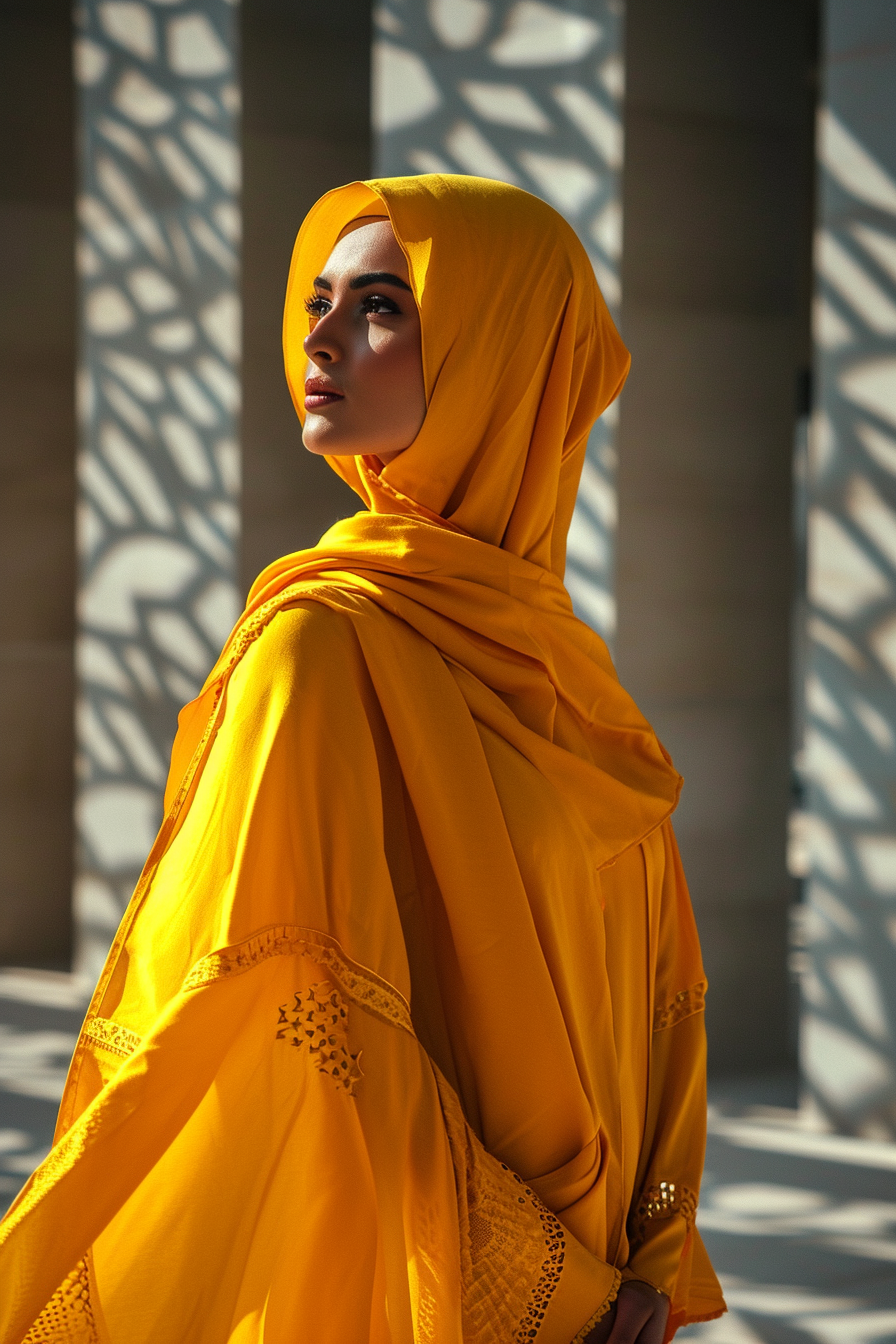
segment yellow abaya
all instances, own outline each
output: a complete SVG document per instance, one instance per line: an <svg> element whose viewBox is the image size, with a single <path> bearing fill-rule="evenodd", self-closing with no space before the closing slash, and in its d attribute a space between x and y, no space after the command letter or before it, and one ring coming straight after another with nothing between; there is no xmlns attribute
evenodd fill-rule
<svg viewBox="0 0 896 1344"><path fill-rule="evenodd" d="M406 256L422 323L427 415L417 440L384 468L376 457L330 461L360 494L367 510L334 526L315 549L289 556L264 571L202 694L181 715L162 827L114 945L81 1034L62 1105L56 1144L0 1226L0 1342L99 1344L571 1344L607 1312L623 1277L642 1278L672 1297L669 1331L725 1308L694 1223L705 1132L703 974L693 919L669 821L681 782L643 717L619 685L603 642L574 616L562 579L566 537L590 424L620 390L629 361L570 227L540 200L494 181L427 176L350 185L323 197L301 228L290 273L284 326L287 375L300 408L307 294L342 228L358 215L387 212Z"/></svg>

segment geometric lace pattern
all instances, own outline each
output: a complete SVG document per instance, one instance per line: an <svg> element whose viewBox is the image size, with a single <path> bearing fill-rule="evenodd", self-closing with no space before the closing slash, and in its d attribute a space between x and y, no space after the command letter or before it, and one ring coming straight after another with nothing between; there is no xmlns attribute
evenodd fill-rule
<svg viewBox="0 0 896 1344"><path fill-rule="evenodd" d="M331 983L323 982L295 992L293 1004L280 1006L276 1039L286 1041L293 1047L305 1051L318 1071L331 1077L339 1088L354 1096L362 1074L358 1062L359 1054L350 1052L347 1039L348 1008L340 992Z"/></svg>
<svg viewBox="0 0 896 1344"><path fill-rule="evenodd" d="M220 949L200 959L192 968L183 984L185 990L197 989L233 975L247 972L272 956L303 955L329 971L336 987L344 998L378 1018L409 1033L414 1034L409 1005L396 989L371 971L348 958L336 940L319 931L298 926L277 925L266 928L238 944ZM108 1018L92 1016L86 1020L82 1032L83 1039L124 1059L134 1053L143 1041L138 1034ZM298 1010L298 1005L293 1005L293 1017Z"/></svg>
<svg viewBox="0 0 896 1344"><path fill-rule="evenodd" d="M328 970L333 980L347 1000L384 1021L414 1035L409 1004L395 988L372 971L349 958L336 939L317 930L291 925L271 925L238 944L217 950L200 959L193 967L183 983L183 990L196 989L234 975L246 973L270 957L302 954Z"/></svg>
<svg viewBox="0 0 896 1344"><path fill-rule="evenodd" d="M631 1211L628 1219L630 1249L635 1250L645 1239L649 1224L656 1219L665 1219L677 1214L683 1217L689 1230L693 1226L697 1207L697 1195L687 1187L671 1181L662 1180L658 1183L645 1188L642 1192L638 1201Z"/></svg>
<svg viewBox="0 0 896 1344"><path fill-rule="evenodd" d="M457 1094L436 1070L436 1078L455 1171L461 1245L463 1339L482 1344L531 1344L538 1336L563 1271L566 1243L563 1225L516 1173L484 1149L466 1122ZM608 1309L615 1295L615 1288L587 1326L589 1330Z"/></svg>
<svg viewBox="0 0 896 1344"><path fill-rule="evenodd" d="M676 994L671 1003L657 1009L654 1014L653 1027L654 1033L671 1027L688 1017L705 1010L705 985L700 983Z"/></svg>
<svg viewBox="0 0 896 1344"><path fill-rule="evenodd" d="M99 1338L91 1305L88 1266L83 1259L65 1279L24 1338L23 1344L98 1344Z"/></svg>

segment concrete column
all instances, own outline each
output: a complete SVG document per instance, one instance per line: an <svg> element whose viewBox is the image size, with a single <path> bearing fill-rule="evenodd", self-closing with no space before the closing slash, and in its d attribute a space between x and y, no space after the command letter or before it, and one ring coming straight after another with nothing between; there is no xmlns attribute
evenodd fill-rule
<svg viewBox="0 0 896 1344"><path fill-rule="evenodd" d="M819 198L815 258L815 389L808 458L808 586L805 637L805 736L801 756L806 805L797 836L797 857L807 877L803 913L801 1062L809 1103L823 1122L841 1131L877 1138L896 1136L896 95L896 8L887 0L827 0L823 8L823 75L817 139Z"/></svg>
<svg viewBox="0 0 896 1344"><path fill-rule="evenodd" d="M385 176L418 172L461 172L512 182L544 198L573 223L590 255L609 306L618 307L620 292L618 269L622 227L619 192L623 148L620 109L623 87L621 0L570 0L550 4L537 0L429 0L429 4L387 0L374 11L378 34L374 44L373 107L375 170ZM614 406L593 432L569 541L567 583L579 614L609 639L615 631L614 564L615 503Z"/></svg>
<svg viewBox="0 0 896 1344"><path fill-rule="evenodd" d="M164 4L89 0L76 9L75 64L79 90L80 457L78 641L76 918L79 970L95 974L153 838L161 813L161 795L178 709L197 692L239 609L235 580L240 462L238 448L240 310L238 298L240 156L237 141L236 5L224 0L178 0Z"/></svg>
<svg viewBox="0 0 896 1344"><path fill-rule="evenodd" d="M621 675L670 750L686 781L675 824L695 905L710 983L707 1015L711 1065L717 1073L789 1066L794 1053L788 1022L788 908L795 894L785 861L791 778L791 614L793 598L791 472L798 374L809 358L808 307L812 152L814 3L795 0L629 0L626 23L627 77L623 271L623 331L633 353L633 370L621 403L618 662Z"/></svg>
<svg viewBox="0 0 896 1344"><path fill-rule="evenodd" d="M331 188L370 176L370 56L371 6L369 0L339 0L339 4L321 4L314 0L252 0L241 12L242 132L244 179L242 203L244 234L242 269L244 311L241 574L244 591L267 563L295 550L312 546L337 518L351 515L361 507L358 498L321 459L303 449L300 425L285 382L282 349L283 300L292 249L302 220L315 201Z"/></svg>
<svg viewBox="0 0 896 1344"><path fill-rule="evenodd" d="M72 263L74 237L71 46L71 15L68 0L6 0L0 11L0 477L0 963L67 968L71 954L73 641L75 287Z"/></svg>

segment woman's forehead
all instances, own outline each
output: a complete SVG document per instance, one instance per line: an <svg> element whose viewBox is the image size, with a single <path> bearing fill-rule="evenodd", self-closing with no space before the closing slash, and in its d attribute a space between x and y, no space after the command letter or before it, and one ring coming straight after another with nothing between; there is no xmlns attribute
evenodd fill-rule
<svg viewBox="0 0 896 1344"><path fill-rule="evenodd" d="M353 220L340 233L330 253L326 264L340 267L349 266L362 260L366 261L377 257L389 260L393 270L396 264L404 264L404 257L387 216L374 216Z"/></svg>

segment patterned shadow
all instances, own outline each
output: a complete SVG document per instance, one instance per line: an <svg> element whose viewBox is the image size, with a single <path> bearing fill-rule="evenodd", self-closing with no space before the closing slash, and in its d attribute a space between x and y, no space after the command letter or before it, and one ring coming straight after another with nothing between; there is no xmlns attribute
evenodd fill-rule
<svg viewBox="0 0 896 1344"><path fill-rule="evenodd" d="M896 145L892 89L896 73L896 13L892 6L870 5L858 11L843 0L828 3L828 89L819 120L820 217L816 245L816 392L808 444L805 734L798 762L805 789L805 810L796 820L795 866L806 878L797 963L802 983L801 1061L811 1103L822 1122L843 1132L879 1138L896 1136L896 556Z"/></svg>
<svg viewBox="0 0 896 1344"><path fill-rule="evenodd" d="M195 694L239 611L234 576L237 533L240 308L238 299L240 158L236 139L239 92L235 71L236 7L225 0L92 0L78 8L75 58L80 97L80 175L78 264L81 290L80 459L77 820L79 844L76 901L80 972L95 975L158 827L167 761L179 708Z"/></svg>
<svg viewBox="0 0 896 1344"><path fill-rule="evenodd" d="M623 88L621 0L550 4L532 0L385 0L374 12L379 35L374 43L373 94L377 171L385 175L413 172L461 172L508 181L543 197L569 219L588 249L606 300L616 310L620 297L618 266L621 247L619 184L623 148L620 110ZM617 409L612 406L593 432L569 541L567 583L579 614L607 638L614 632L613 551L616 512L613 437Z"/></svg>

